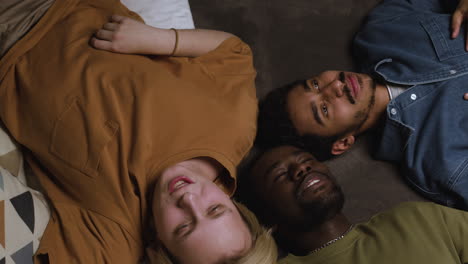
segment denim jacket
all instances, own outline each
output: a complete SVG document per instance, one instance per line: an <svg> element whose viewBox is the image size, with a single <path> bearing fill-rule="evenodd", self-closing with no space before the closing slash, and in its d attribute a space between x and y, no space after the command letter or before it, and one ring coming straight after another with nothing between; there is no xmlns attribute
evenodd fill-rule
<svg viewBox="0 0 468 264"><path fill-rule="evenodd" d="M422 194L428 198L445 205L468 210L468 101L463 100L463 94L468 92L468 54L465 50L465 30L461 31L459 38L451 39L451 16L458 2L445 0L387 0L373 10L354 41L354 55L364 73L379 75L388 82L410 86L407 90L388 104L380 142L377 152L377 158L400 163L409 183Z"/></svg>

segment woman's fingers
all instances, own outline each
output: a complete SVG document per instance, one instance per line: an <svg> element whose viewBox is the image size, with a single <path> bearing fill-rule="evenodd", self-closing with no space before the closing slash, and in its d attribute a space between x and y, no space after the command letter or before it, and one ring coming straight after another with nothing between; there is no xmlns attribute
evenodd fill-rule
<svg viewBox="0 0 468 264"><path fill-rule="evenodd" d="M458 5L452 16L452 23L451 28L452 32L451 36L452 38L456 38L458 37L460 32L460 28L466 24L466 21L468 17L468 0L460 0ZM465 50L468 51L468 38L465 41ZM468 36L468 29L466 34Z"/></svg>
<svg viewBox="0 0 468 264"><path fill-rule="evenodd" d="M453 38L457 38L460 32L460 27L461 29L462 25L466 23L465 21L465 17L468 16L468 14L467 14L460 10L456 10L452 17L452 32L451 37ZM466 35L465 50L468 51L468 30L466 30Z"/></svg>
<svg viewBox="0 0 468 264"><path fill-rule="evenodd" d="M108 41L99 39L95 37L92 37L90 43L94 48L104 50L109 50L109 52L112 48L112 43Z"/></svg>
<svg viewBox="0 0 468 264"><path fill-rule="evenodd" d="M112 40L114 33L114 32L107 30L101 29L97 31L95 35L98 39L110 41Z"/></svg>
<svg viewBox="0 0 468 264"><path fill-rule="evenodd" d="M91 45L96 48L119 53L145 53L146 45L150 46L144 43L151 43L147 41L148 35L152 33L145 24L134 20L130 18L117 15L113 15L107 23L103 24L101 29L96 32L91 40Z"/></svg>
<svg viewBox="0 0 468 264"><path fill-rule="evenodd" d="M117 29L118 25L119 24L113 23L109 23L111 22L104 24L102 28L106 30L113 31L115 31Z"/></svg>
<svg viewBox="0 0 468 264"><path fill-rule="evenodd" d="M118 15L112 15L110 21L118 23L121 23L126 17Z"/></svg>
<svg viewBox="0 0 468 264"><path fill-rule="evenodd" d="M451 37L454 38L458 37L461 25L464 19L464 15L463 14L460 10L456 10L453 15L452 18L452 33Z"/></svg>
<svg viewBox="0 0 468 264"><path fill-rule="evenodd" d="M465 93L464 95L464 99L467 100L468 100L468 93Z"/></svg>

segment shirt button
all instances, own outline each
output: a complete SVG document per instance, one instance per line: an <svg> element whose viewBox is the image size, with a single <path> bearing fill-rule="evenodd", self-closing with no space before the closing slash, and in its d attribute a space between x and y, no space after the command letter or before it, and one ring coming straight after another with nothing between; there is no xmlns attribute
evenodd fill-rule
<svg viewBox="0 0 468 264"><path fill-rule="evenodd" d="M417 95L415 94L411 94L410 98L413 100L416 100L417 99Z"/></svg>
<svg viewBox="0 0 468 264"><path fill-rule="evenodd" d="M395 115L397 112L398 111L394 108L392 108L391 111L390 111L392 115Z"/></svg>
<svg viewBox="0 0 468 264"><path fill-rule="evenodd" d="M449 72L450 74L454 74L458 72L455 70L450 70Z"/></svg>

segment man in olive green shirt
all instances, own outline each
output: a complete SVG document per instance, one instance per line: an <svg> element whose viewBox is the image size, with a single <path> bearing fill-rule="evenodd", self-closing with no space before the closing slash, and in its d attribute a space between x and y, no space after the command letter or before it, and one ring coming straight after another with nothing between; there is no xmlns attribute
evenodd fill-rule
<svg viewBox="0 0 468 264"><path fill-rule="evenodd" d="M405 203L393 209L376 215L365 223L352 225L343 214L344 195L325 164L318 162L310 153L291 146L280 146L266 152L256 160L249 176L245 180L250 191L251 208L256 212L265 224L274 227L276 239L279 245L288 255L280 260L280 264L311 263L318 264L322 263L333 264L353 263L360 264L373 263L386 264L419 263L432 264L468 263L468 213L431 203Z"/></svg>

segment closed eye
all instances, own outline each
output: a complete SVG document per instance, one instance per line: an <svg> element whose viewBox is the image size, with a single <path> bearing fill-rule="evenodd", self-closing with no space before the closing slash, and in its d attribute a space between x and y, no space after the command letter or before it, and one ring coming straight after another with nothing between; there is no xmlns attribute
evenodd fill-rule
<svg viewBox="0 0 468 264"><path fill-rule="evenodd" d="M219 217L220 216L224 213L226 209L224 205L220 204L215 204L207 209L207 215L213 218Z"/></svg>
<svg viewBox="0 0 468 264"><path fill-rule="evenodd" d="M276 182L280 180L283 176L286 176L287 172L286 170L282 170L278 172L274 179L274 182Z"/></svg>
<svg viewBox="0 0 468 264"><path fill-rule="evenodd" d="M192 222L188 221L190 222L185 222L177 226L173 233L177 237L182 237L186 236L186 234L190 232L190 226Z"/></svg>
<svg viewBox="0 0 468 264"><path fill-rule="evenodd" d="M299 163L303 164L304 163L314 160L313 158L309 157L310 158L306 158L304 159L299 161Z"/></svg>

